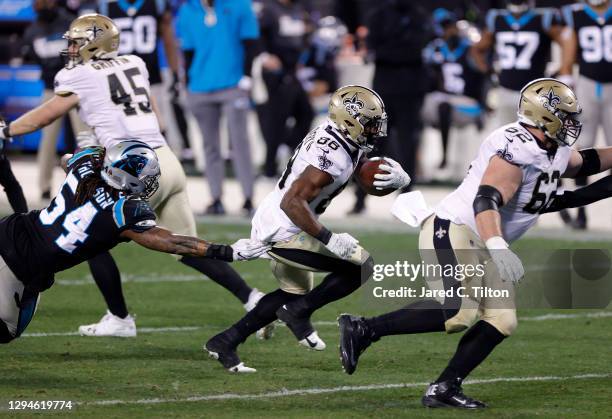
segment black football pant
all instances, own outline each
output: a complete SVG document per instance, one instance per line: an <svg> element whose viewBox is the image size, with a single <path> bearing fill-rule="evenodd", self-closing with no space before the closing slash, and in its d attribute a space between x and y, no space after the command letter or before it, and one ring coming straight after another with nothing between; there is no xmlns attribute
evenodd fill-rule
<svg viewBox="0 0 612 419"><path fill-rule="evenodd" d="M12 208L15 213L24 213L28 212L27 203L21 186L14 175L9 161L3 150L0 150L0 183L3 187L9 202Z"/></svg>
<svg viewBox="0 0 612 419"><path fill-rule="evenodd" d="M264 73L264 77L269 97L268 102L257 106L257 112L261 130L267 147L264 169L264 175L274 178L277 174L276 158L279 145L285 144L294 149L309 132L314 118L314 113L307 94L295 76L286 74ZM289 124L289 119L293 119L292 124Z"/></svg>

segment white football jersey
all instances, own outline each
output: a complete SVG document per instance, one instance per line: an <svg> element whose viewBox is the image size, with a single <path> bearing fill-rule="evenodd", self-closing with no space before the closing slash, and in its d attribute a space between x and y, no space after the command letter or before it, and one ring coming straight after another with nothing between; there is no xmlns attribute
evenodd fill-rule
<svg viewBox="0 0 612 419"><path fill-rule="evenodd" d="M150 102L151 97L148 72L144 60L134 55L125 55L110 59L96 59L70 68L64 68L55 75L54 89L56 94L63 95L70 93L75 94L79 97L79 115L85 124L92 128L97 139L101 145L107 148L126 139L137 139L146 143L153 148L164 146L166 142L160 131L159 124Z"/></svg>
<svg viewBox="0 0 612 419"><path fill-rule="evenodd" d="M333 178L333 182L321 190L320 194L308 205L317 217L323 213L333 198L340 194L350 180L363 152L349 143L330 121L326 121L309 133L297 148L287 167L273 191L269 193L257 209L252 221L252 228L251 237L264 242L277 242L286 240L301 231L289 218L280 207L282 199L293 183L309 165L326 172Z"/></svg>
<svg viewBox="0 0 612 419"><path fill-rule="evenodd" d="M459 187L439 203L434 209L437 216L457 224L467 225L477 234L473 205L474 200L482 178L491 158L496 155L521 168L523 175L522 183L512 199L500 208L503 237L509 243L521 237L536 222L540 212L548 206L554 194L562 194L561 177L566 170L572 149L566 146L559 146L554 154L540 147L538 142L526 128L516 122L501 127L488 136L481 145L476 159L472 162L467 175Z"/></svg>

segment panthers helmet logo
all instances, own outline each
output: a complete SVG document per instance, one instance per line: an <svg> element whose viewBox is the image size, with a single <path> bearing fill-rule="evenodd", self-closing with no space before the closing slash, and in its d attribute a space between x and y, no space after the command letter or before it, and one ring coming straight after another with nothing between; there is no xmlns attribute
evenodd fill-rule
<svg viewBox="0 0 612 419"><path fill-rule="evenodd" d="M357 93L356 93L350 98L345 98L343 102L345 106L346 111L353 117L358 114L360 110L364 108L365 105L363 101L358 98Z"/></svg>
<svg viewBox="0 0 612 419"><path fill-rule="evenodd" d="M539 99L542 105L549 111L553 113L556 111L557 107L561 102L561 98L556 95L552 87L551 87L547 93L540 95Z"/></svg>

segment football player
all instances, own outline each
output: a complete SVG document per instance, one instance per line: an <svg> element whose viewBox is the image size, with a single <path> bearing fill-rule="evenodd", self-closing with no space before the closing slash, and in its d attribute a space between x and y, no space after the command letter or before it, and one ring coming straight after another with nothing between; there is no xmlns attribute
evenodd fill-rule
<svg viewBox="0 0 612 419"><path fill-rule="evenodd" d="M55 273L68 269L102 252L108 251L121 242L132 240L142 246L153 250L198 258L208 257L225 261L244 260L254 257L265 251L265 247L250 247L250 240L238 241L235 248L225 245L216 245L194 237L178 235L157 226L154 213L147 201L159 188L160 166L154 150L144 143L132 140L116 143L105 151L101 148L88 148L73 156L66 162L67 176L58 193L47 208L10 216L0 221L0 343L8 343L21 335L32 319L39 300L39 294L53 285ZM9 137L9 127L5 125L3 137Z"/></svg>
<svg viewBox="0 0 612 419"><path fill-rule="evenodd" d="M603 127L605 139L608 145L612 144L612 89L612 36L612 8L608 0L589 0L583 3L567 6L562 9L563 17L569 32L563 51L563 65L560 73L571 79L574 64L578 63L579 73L576 83L576 92L581 101L583 108L583 120L585 127L583 138L584 145L592 147L595 143L599 126ZM576 227L584 229L587 225L586 211L580 207L576 220ZM581 178L576 180L578 185L586 185L587 178Z"/></svg>
<svg viewBox="0 0 612 419"><path fill-rule="evenodd" d="M537 221L539 214L568 207L568 201L576 201L576 194L563 194L559 185L562 177L573 178L602 172L612 168L612 148L574 150L572 146L580 134L582 124L578 121L581 109L575 94L570 87L555 79L538 79L526 85L521 91L517 121L495 130L483 143L462 184L435 207L433 214L422 223L419 244L422 260L429 264L487 266L484 275L469 277L459 282L452 277L425 278L430 286L439 286L454 291L459 286L466 286L470 296L418 301L401 310L368 319L343 314L339 319L341 342L341 358L344 369L349 375L355 371L359 357L371 343L390 335L435 332L452 333L466 331L446 369L429 387L422 399L423 406L436 407L483 408L486 404L462 394L461 382L505 339L517 328L517 318L514 306L514 284L524 276L521 260L509 249L509 244L521 237ZM502 301L488 298L478 298L470 291L477 285L507 290L510 297ZM609 178L598 185L600 198L610 195Z"/></svg>
<svg viewBox="0 0 612 419"><path fill-rule="evenodd" d="M210 339L204 348L230 372L254 372L241 362L236 352L238 346L257 330L278 318L286 323L301 345L316 350L324 350L325 344L311 325L310 316L316 309L353 293L370 275L373 261L368 252L359 245L358 240L346 233L333 233L317 220L333 199L339 195L346 186L364 155L380 137L386 137L387 117L383 101L376 92L360 86L345 86L335 91L330 101L328 119L307 135L297 148L274 190L262 201L253 218L251 238L272 245L270 253L272 272L279 282L279 289L264 296L253 310L228 329ZM388 159L379 167L388 173L377 174L376 187L400 189L410 184L410 178L397 162ZM322 283L313 289L313 272L328 272Z"/></svg>
<svg viewBox="0 0 612 419"><path fill-rule="evenodd" d="M464 127L470 124L482 125L481 119L483 115L484 89L485 76L474 64L468 53L471 43L469 39L461 34L457 25L457 17L446 9L435 9L434 14L434 20L441 33L441 37L432 41L424 51L424 62L429 64L436 76L436 90L426 95L422 112L425 122L432 126L439 128L442 137L443 151L443 158L440 164L440 169L445 168L447 164L448 141L451 126Z"/></svg>
<svg viewBox="0 0 612 419"><path fill-rule="evenodd" d="M483 31L481 40L473 46L470 53L483 72L490 72L487 58L490 50L494 49L499 68L498 106L496 112L496 122L497 126L513 122L516 118L516 106L521 88L530 81L545 76L546 65L550 60L551 47L552 41L561 43L562 26L560 17L554 9L534 9L534 0L506 0L506 9L493 9L488 12L486 19L486 27Z"/></svg>
<svg viewBox="0 0 612 419"><path fill-rule="evenodd" d="M161 133L155 99L151 95L148 70L143 60L134 55L118 55L119 30L112 20L105 16L97 14L86 14L74 20L66 34L69 46L66 52L68 63L55 77L55 94L53 98L11 123L7 128L11 136L22 135L44 127L77 106L81 119L93 129L95 137L90 137L88 143L84 142L80 146L100 144L107 148L126 139L137 138L156 150L162 172L160 187L149 201L158 216L161 225L180 234L196 236L196 227L186 190L186 176L178 160L169 147ZM93 277L104 296L109 309L100 322L79 327L79 332L84 335L134 337L137 332L133 317L129 315L122 292L119 272L110 254L105 252L90 260ZM182 254L180 262L208 276L231 292L245 304L245 308L250 309L263 294L247 285L234 269L222 261L205 260Z"/></svg>

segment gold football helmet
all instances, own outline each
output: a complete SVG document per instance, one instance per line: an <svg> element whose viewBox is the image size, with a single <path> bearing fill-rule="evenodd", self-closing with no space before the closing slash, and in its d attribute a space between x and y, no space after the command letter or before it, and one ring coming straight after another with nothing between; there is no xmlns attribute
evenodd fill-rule
<svg viewBox="0 0 612 419"><path fill-rule="evenodd" d="M375 139L387 136L387 116L384 104L380 96L374 91L364 87L355 85L350 85L339 88L332 96L329 105L329 117L343 133L353 141L359 147L365 150L371 150Z"/></svg>
<svg viewBox="0 0 612 419"><path fill-rule="evenodd" d="M519 122L541 129L547 137L562 145L572 146L581 134L582 124L579 120L581 109L575 94L569 86L555 79L549 78L541 78L528 83L521 91L518 113Z"/></svg>
<svg viewBox="0 0 612 419"><path fill-rule="evenodd" d="M68 50L62 53L68 57L68 67L72 67L75 65L86 62L93 58L112 58L116 56L119 45L119 40L120 32L118 28L112 20L106 16L99 14L85 14L75 19L71 24L68 31L64 34L63 38L68 40Z"/></svg>

